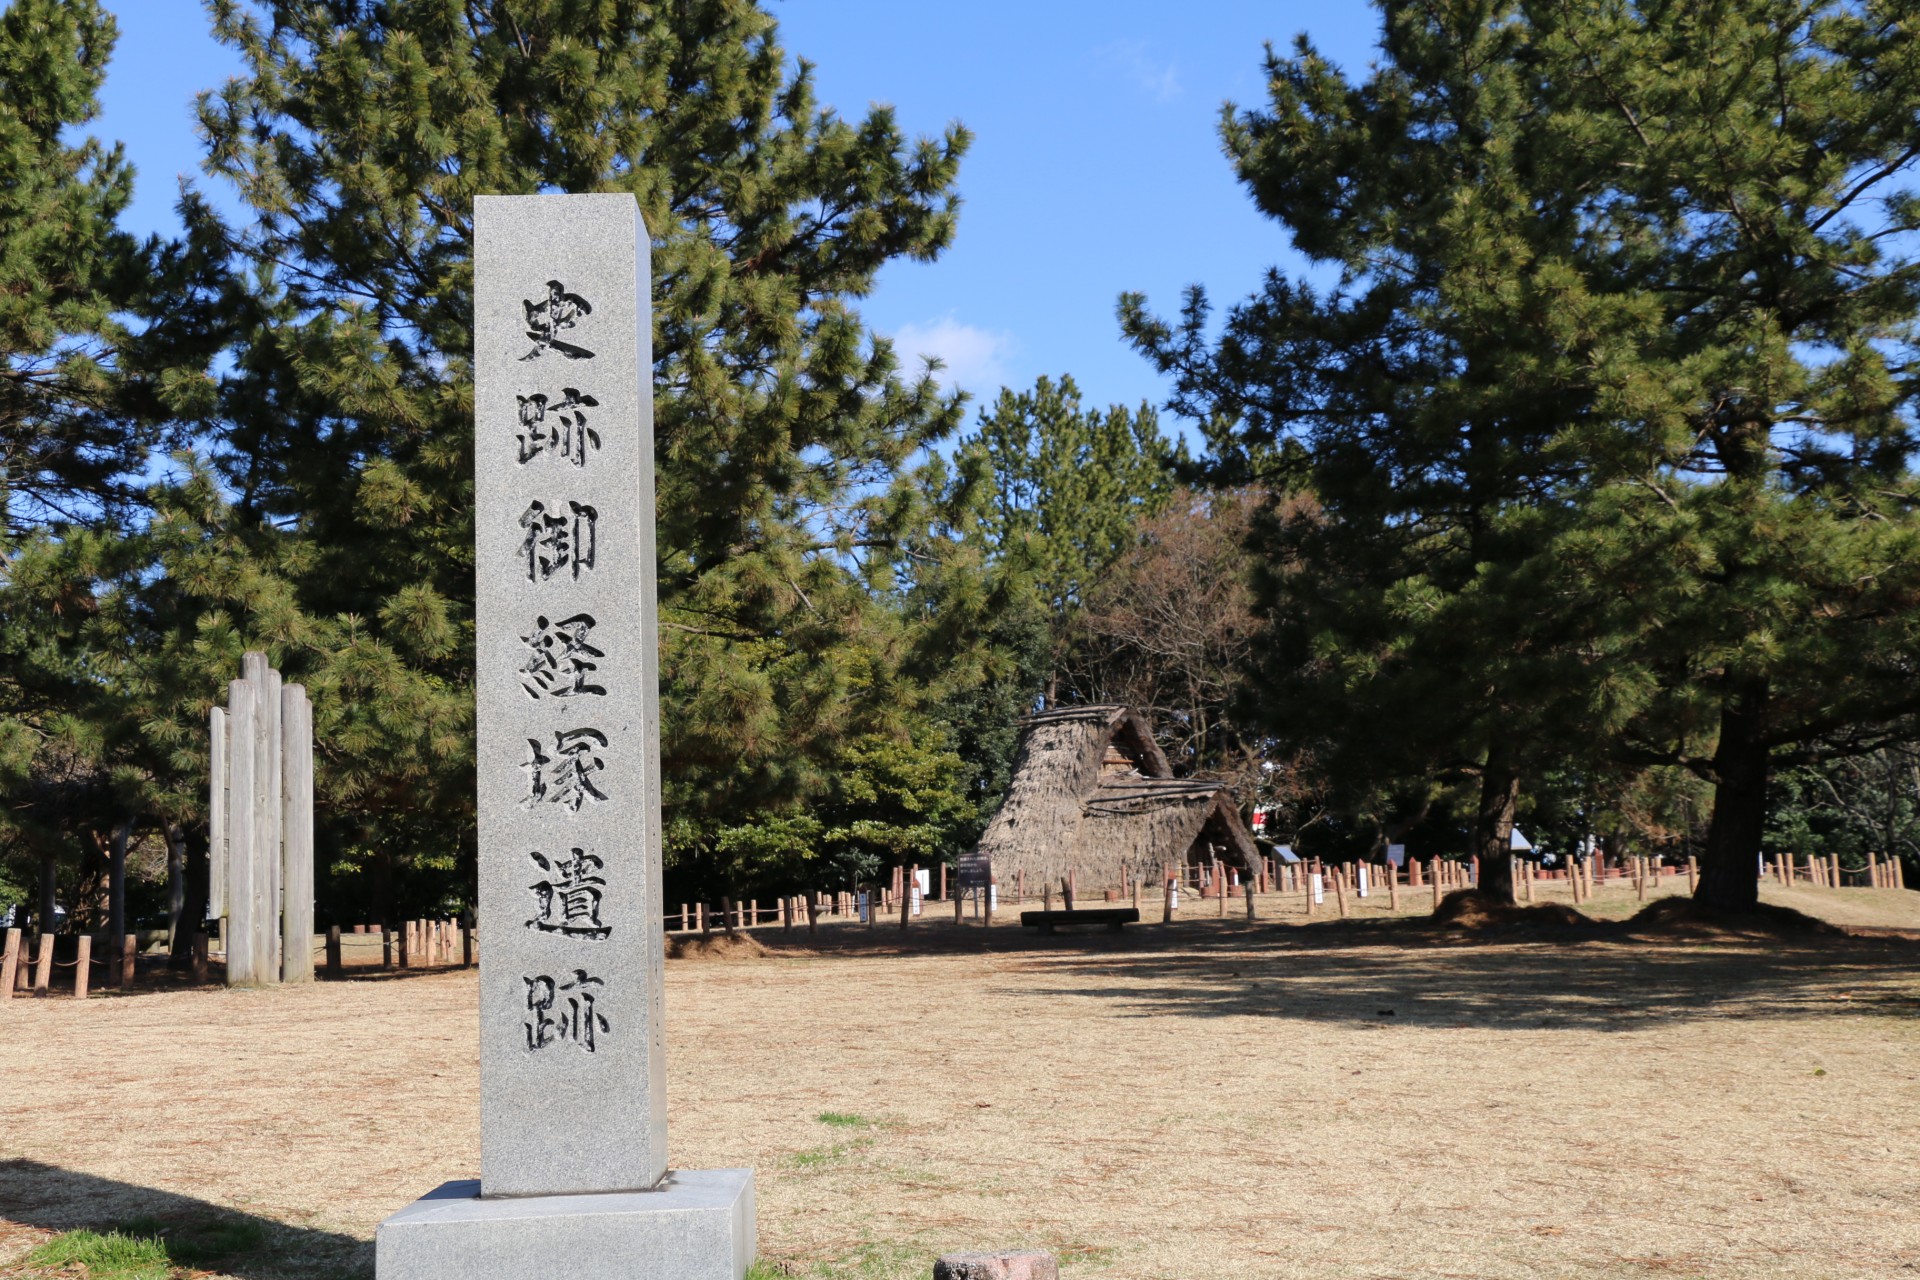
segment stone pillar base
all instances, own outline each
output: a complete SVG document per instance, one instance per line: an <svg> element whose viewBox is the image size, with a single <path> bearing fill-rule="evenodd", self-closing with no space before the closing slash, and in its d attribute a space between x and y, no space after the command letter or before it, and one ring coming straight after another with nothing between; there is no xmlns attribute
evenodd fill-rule
<svg viewBox="0 0 1920 1280"><path fill-rule="evenodd" d="M755 1213L752 1169L671 1171L655 1191L481 1199L479 1181L451 1181L382 1222L376 1234L376 1280L551 1280L556 1276L592 1280L742 1280L755 1257Z"/></svg>

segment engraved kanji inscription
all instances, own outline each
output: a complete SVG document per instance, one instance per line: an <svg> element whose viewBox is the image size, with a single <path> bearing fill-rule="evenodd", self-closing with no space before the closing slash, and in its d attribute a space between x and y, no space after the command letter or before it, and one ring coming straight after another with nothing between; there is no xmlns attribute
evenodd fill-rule
<svg viewBox="0 0 1920 1280"><path fill-rule="evenodd" d="M527 739L531 754L522 767L529 772L529 793L522 803L522 808L531 809L550 803L577 813L587 801L603 802L609 798L594 782L594 776L605 768L605 760L597 751L609 745L607 736L594 728L555 730L553 751L550 755L539 739Z"/></svg>
<svg viewBox="0 0 1920 1280"><path fill-rule="evenodd" d="M552 623L546 616L537 617L531 633L520 637L528 652L519 672L522 685L529 696L537 700L544 697L559 698L606 694L605 687L591 682L598 665L592 660L604 657L603 652L589 643L588 635L596 624L591 614L581 613Z"/></svg>
<svg viewBox="0 0 1920 1280"><path fill-rule="evenodd" d="M608 937L612 929L601 922L600 913L606 880L600 873L604 868L603 860L576 847L551 859L537 851L530 852L531 859L544 876L529 887L536 900L537 914L526 922L527 928L574 938L600 940Z"/></svg>
<svg viewBox="0 0 1920 1280"><path fill-rule="evenodd" d="M526 986L527 1016L524 1026L528 1051L538 1051L553 1045L572 1044L590 1053L596 1050L598 1036L610 1032L609 1020L596 1007L599 989L605 986L604 980L590 976L585 970L577 969L560 979L544 975L522 978Z"/></svg>
<svg viewBox="0 0 1920 1280"><path fill-rule="evenodd" d="M598 408L598 400L573 388L563 388L558 398L542 393L517 397L520 428L518 435L518 462L525 464L544 452L583 468L588 452L600 449L600 436L588 425L585 409Z"/></svg>
<svg viewBox="0 0 1920 1280"><path fill-rule="evenodd" d="M592 506L569 501L563 509L557 506L551 509L545 503L534 501L519 520L526 533L522 546L529 581L544 581L562 573L570 573L575 580L594 565L597 510Z"/></svg>
<svg viewBox="0 0 1920 1280"><path fill-rule="evenodd" d="M594 352L574 343L561 340L561 335L572 331L581 319L592 312L591 304L578 294L569 292L560 280L548 280L545 298L523 300L526 324L526 335L535 345L521 360L534 360L549 352L574 360L594 358Z"/></svg>

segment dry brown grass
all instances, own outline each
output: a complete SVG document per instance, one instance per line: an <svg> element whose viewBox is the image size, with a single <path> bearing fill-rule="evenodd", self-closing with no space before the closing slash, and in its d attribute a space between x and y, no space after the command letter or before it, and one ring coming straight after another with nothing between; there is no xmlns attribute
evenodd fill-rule
<svg viewBox="0 0 1920 1280"><path fill-rule="evenodd" d="M1889 1277L1920 1272L1920 945L1905 937L1588 936L1570 943L1523 930L1460 932L1377 919L1299 927L1297 903L1267 902L1262 924L1214 920L1211 902L1174 927L1038 940L1011 928L977 931L828 928L809 950L783 948L778 929L758 932L770 953L731 964L682 959L668 965L673 1162L757 1168L761 1253L800 1276L924 1277L935 1252L1015 1242L1061 1251L1069 1277ZM193 989L87 1001L9 1001L0 1010L0 1262L54 1229L235 1210L275 1223L275 1249L234 1274L370 1277L370 1234L380 1219L441 1180L477 1173L473 976L456 971L250 992ZM1800 892L1793 904L1864 926L1920 928L1920 894ZM1623 915L1640 904L1617 891L1595 913Z"/></svg>

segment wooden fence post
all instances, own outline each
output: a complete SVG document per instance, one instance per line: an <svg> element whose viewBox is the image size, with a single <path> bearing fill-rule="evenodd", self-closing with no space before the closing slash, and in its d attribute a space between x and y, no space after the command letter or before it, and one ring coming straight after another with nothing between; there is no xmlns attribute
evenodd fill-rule
<svg viewBox="0 0 1920 1280"><path fill-rule="evenodd" d="M1066 877L1062 877L1061 884L1064 909L1070 911L1075 909L1076 894L1073 874L1071 869Z"/></svg>
<svg viewBox="0 0 1920 1280"><path fill-rule="evenodd" d="M807 898L807 920L809 935L817 933L817 924L819 903L815 895L809 894Z"/></svg>
<svg viewBox="0 0 1920 1280"><path fill-rule="evenodd" d="M1345 919L1349 915L1345 887L1345 879L1342 866L1335 866L1332 870L1336 894L1338 914L1340 918Z"/></svg>
<svg viewBox="0 0 1920 1280"><path fill-rule="evenodd" d="M78 945L73 990L74 999L83 999L87 997L90 979L92 940L91 934L81 934L77 940Z"/></svg>
<svg viewBox="0 0 1920 1280"><path fill-rule="evenodd" d="M38 954L36 958L33 989L36 996L46 996L49 990L53 957L53 945L54 939L51 930L43 927L39 940Z"/></svg>
<svg viewBox="0 0 1920 1280"><path fill-rule="evenodd" d="M0 1000L13 998L17 976L23 934L20 928L10 928L6 931L4 952L0 954Z"/></svg>
<svg viewBox="0 0 1920 1280"><path fill-rule="evenodd" d="M917 873L903 869L902 877L904 890L900 895L900 928L904 931L909 927L912 903L917 882Z"/></svg>
<svg viewBox="0 0 1920 1280"><path fill-rule="evenodd" d="M1217 901L1217 915L1221 918L1227 917L1227 877L1224 864L1219 858L1213 861L1213 888Z"/></svg>
<svg viewBox="0 0 1920 1280"><path fill-rule="evenodd" d="M949 896L948 864L944 861L940 864L939 873L939 898L945 901Z"/></svg>
<svg viewBox="0 0 1920 1280"><path fill-rule="evenodd" d="M343 974L344 970L340 927L336 924L328 927L326 938L326 965L327 971L337 977Z"/></svg>
<svg viewBox="0 0 1920 1280"><path fill-rule="evenodd" d="M1387 880L1389 888L1389 901L1390 911L1397 913L1399 909L1399 878L1396 868L1389 862L1387 869Z"/></svg>
<svg viewBox="0 0 1920 1280"><path fill-rule="evenodd" d="M206 982L209 975L209 935L204 931L198 931L193 934L190 954L191 976L195 982Z"/></svg>
<svg viewBox="0 0 1920 1280"><path fill-rule="evenodd" d="M1163 873L1163 923L1169 923L1175 918L1175 878L1169 873Z"/></svg>

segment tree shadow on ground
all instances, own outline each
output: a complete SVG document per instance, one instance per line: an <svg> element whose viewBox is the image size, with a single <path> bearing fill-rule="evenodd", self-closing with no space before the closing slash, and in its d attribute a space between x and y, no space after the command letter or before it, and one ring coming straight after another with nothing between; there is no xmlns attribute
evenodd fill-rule
<svg viewBox="0 0 1920 1280"><path fill-rule="evenodd" d="M252 1280L372 1280L375 1271L372 1244L337 1232L292 1225L163 1190L102 1178L25 1159L0 1160L0 1218L54 1233L83 1229L159 1236L182 1270Z"/></svg>
<svg viewBox="0 0 1920 1280"><path fill-rule="evenodd" d="M1046 969L1070 981L1040 989L1022 983L1018 994L1126 1005L1123 1016L1260 1017L1370 1025L1633 1031L1678 1020L1878 1015L1920 1018L1919 943L1899 937L1766 937L1742 934L1660 937L1617 926L1579 927L1554 938L1542 930L1449 933L1416 919L1294 928L1243 928L1189 934L1169 948L1110 954L1062 953Z"/></svg>

